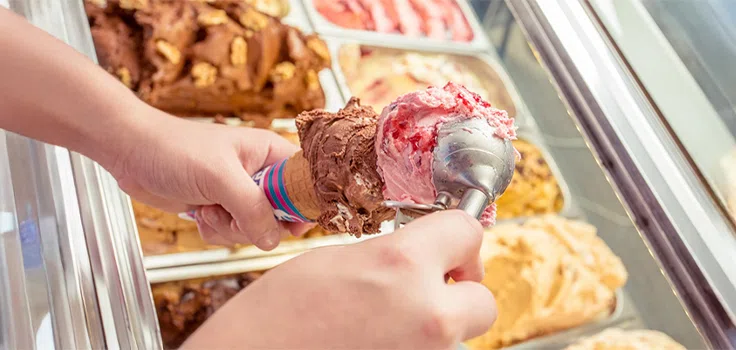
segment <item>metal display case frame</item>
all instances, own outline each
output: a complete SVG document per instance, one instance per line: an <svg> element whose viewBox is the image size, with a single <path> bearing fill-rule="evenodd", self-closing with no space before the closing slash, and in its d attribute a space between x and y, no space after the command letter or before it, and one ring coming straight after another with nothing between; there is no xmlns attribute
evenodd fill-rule
<svg viewBox="0 0 736 350"><path fill-rule="evenodd" d="M714 349L736 349L736 341L731 334L736 331L736 274L731 263L736 253L732 224L709 193L668 130L662 125L658 110L610 40L587 0L506 0L506 4L521 27L535 55L545 69L574 120L580 133L627 211L623 220L634 222L640 236L661 271L683 309L704 343ZM197 274L203 276L221 272L224 265L233 273L254 261L229 261L192 267L162 266L147 276L130 201L109 174L97 164L79 154L0 131L0 186L9 178L13 191L0 191L0 200L14 199L12 211L16 225L0 225L0 261L24 262L17 252L28 244L23 239L24 223L35 223L39 243L34 247L44 254L42 268L0 269L0 282L28 290L31 284L50 292L42 298L30 296L8 305L9 288L0 288L0 305L14 307L0 309L1 347L34 348L34 328L40 319L30 311L33 298L46 303L56 348L96 348L159 349L163 347L150 287L151 278L159 283ZM97 59L82 1L29 0L9 0L11 9L92 59ZM300 25L310 22L309 12L303 15L290 15L288 21ZM280 262L299 254L266 257L265 262ZM547 146L571 141L544 135ZM291 0L292 9L305 10L302 2ZM503 69L493 53L494 66ZM15 312L19 320L10 320Z"/></svg>
<svg viewBox="0 0 736 350"><path fill-rule="evenodd" d="M733 229L687 161L670 133L663 127L652 103L621 59L585 1L516 0L507 2L539 58L553 78L562 97L576 119L577 124L612 184L625 199L628 214L636 224L698 329L713 349L734 349L734 340L728 335L735 329L736 293L733 266L728 263L736 251L733 240L721 240L722 236L712 233L732 233Z"/></svg>

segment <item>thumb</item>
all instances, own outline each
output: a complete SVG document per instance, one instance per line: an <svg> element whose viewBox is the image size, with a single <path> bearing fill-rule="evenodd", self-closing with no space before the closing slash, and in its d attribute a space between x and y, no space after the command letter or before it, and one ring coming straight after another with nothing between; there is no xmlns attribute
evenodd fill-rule
<svg viewBox="0 0 736 350"><path fill-rule="evenodd" d="M237 167L225 173L214 191L214 201L222 206L233 217L229 227L236 234L243 235L260 249L270 250L276 247L280 240L282 228L274 217L272 206L263 192L242 167Z"/></svg>

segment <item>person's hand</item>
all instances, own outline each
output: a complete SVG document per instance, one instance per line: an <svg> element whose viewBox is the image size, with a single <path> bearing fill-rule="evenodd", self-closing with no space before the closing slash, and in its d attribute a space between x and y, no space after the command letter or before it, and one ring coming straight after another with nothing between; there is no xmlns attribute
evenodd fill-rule
<svg viewBox="0 0 736 350"><path fill-rule="evenodd" d="M479 283L483 276L483 269L479 255L483 232L479 222L459 210L434 214L418 219L395 233L349 246L323 248L302 255L268 272L236 296L212 316L182 347L192 349L219 348L270 349L451 349L462 341L482 334L487 331L496 318L495 302L489 290ZM446 284L448 275L458 283Z"/></svg>
<svg viewBox="0 0 736 350"><path fill-rule="evenodd" d="M252 243L262 249L269 250L277 246L282 235L287 230L294 234L304 233L306 226L276 222L267 198L250 176L265 166L290 156L299 148L271 131L247 128L238 128L221 125L199 123L180 119L146 106L135 112L144 122L138 130L134 130L124 146L119 147L117 158L104 165L118 181L120 187L135 199L166 211L181 212L197 208L195 216L201 234L205 240L213 244L227 245Z"/></svg>

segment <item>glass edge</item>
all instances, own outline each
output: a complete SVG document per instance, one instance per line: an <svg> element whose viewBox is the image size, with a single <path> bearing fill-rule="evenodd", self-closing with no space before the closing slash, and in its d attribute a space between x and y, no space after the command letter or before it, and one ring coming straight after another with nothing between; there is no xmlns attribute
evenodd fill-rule
<svg viewBox="0 0 736 350"><path fill-rule="evenodd" d="M702 335L714 348L733 347L726 332L734 327L734 312L736 308L736 287L728 268L705 244L711 230L732 230L726 219L716 210L709 210L714 204L692 173L680 170L683 163L679 149L673 147L670 134L652 124L657 116L627 72L615 51L609 45L588 12L585 1L516 0L507 2L545 68L549 72L587 140L594 146L594 152L604 165L606 174L625 199L628 212L647 241ZM675 182L684 187L675 189L667 186ZM672 213L688 213L682 216L673 216Z"/></svg>
<svg viewBox="0 0 736 350"><path fill-rule="evenodd" d="M142 261L142 255L129 200L111 176L96 163L78 154L71 153L71 165L77 193L80 212L99 308L99 316L89 320L101 322L104 333L105 348L129 348L158 349L162 348L160 333L156 313ZM88 23L82 1L26 0L10 0L10 9L25 16L30 22L70 45L96 62L96 56Z"/></svg>

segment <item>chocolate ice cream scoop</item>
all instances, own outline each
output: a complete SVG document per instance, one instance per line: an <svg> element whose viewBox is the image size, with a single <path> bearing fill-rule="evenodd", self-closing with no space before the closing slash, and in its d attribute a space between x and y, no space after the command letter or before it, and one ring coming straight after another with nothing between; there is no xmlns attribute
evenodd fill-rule
<svg viewBox="0 0 736 350"><path fill-rule="evenodd" d="M380 223L390 219L392 212L381 204L384 199L382 193L384 184L376 169L377 155L375 148L375 138L378 116L371 107L361 106L358 98L352 98L345 108L334 114L321 110L317 110L303 113L297 119L297 125L302 143L303 154L310 166L320 213L317 219L320 225L331 231L350 232L355 234L379 232Z"/></svg>

